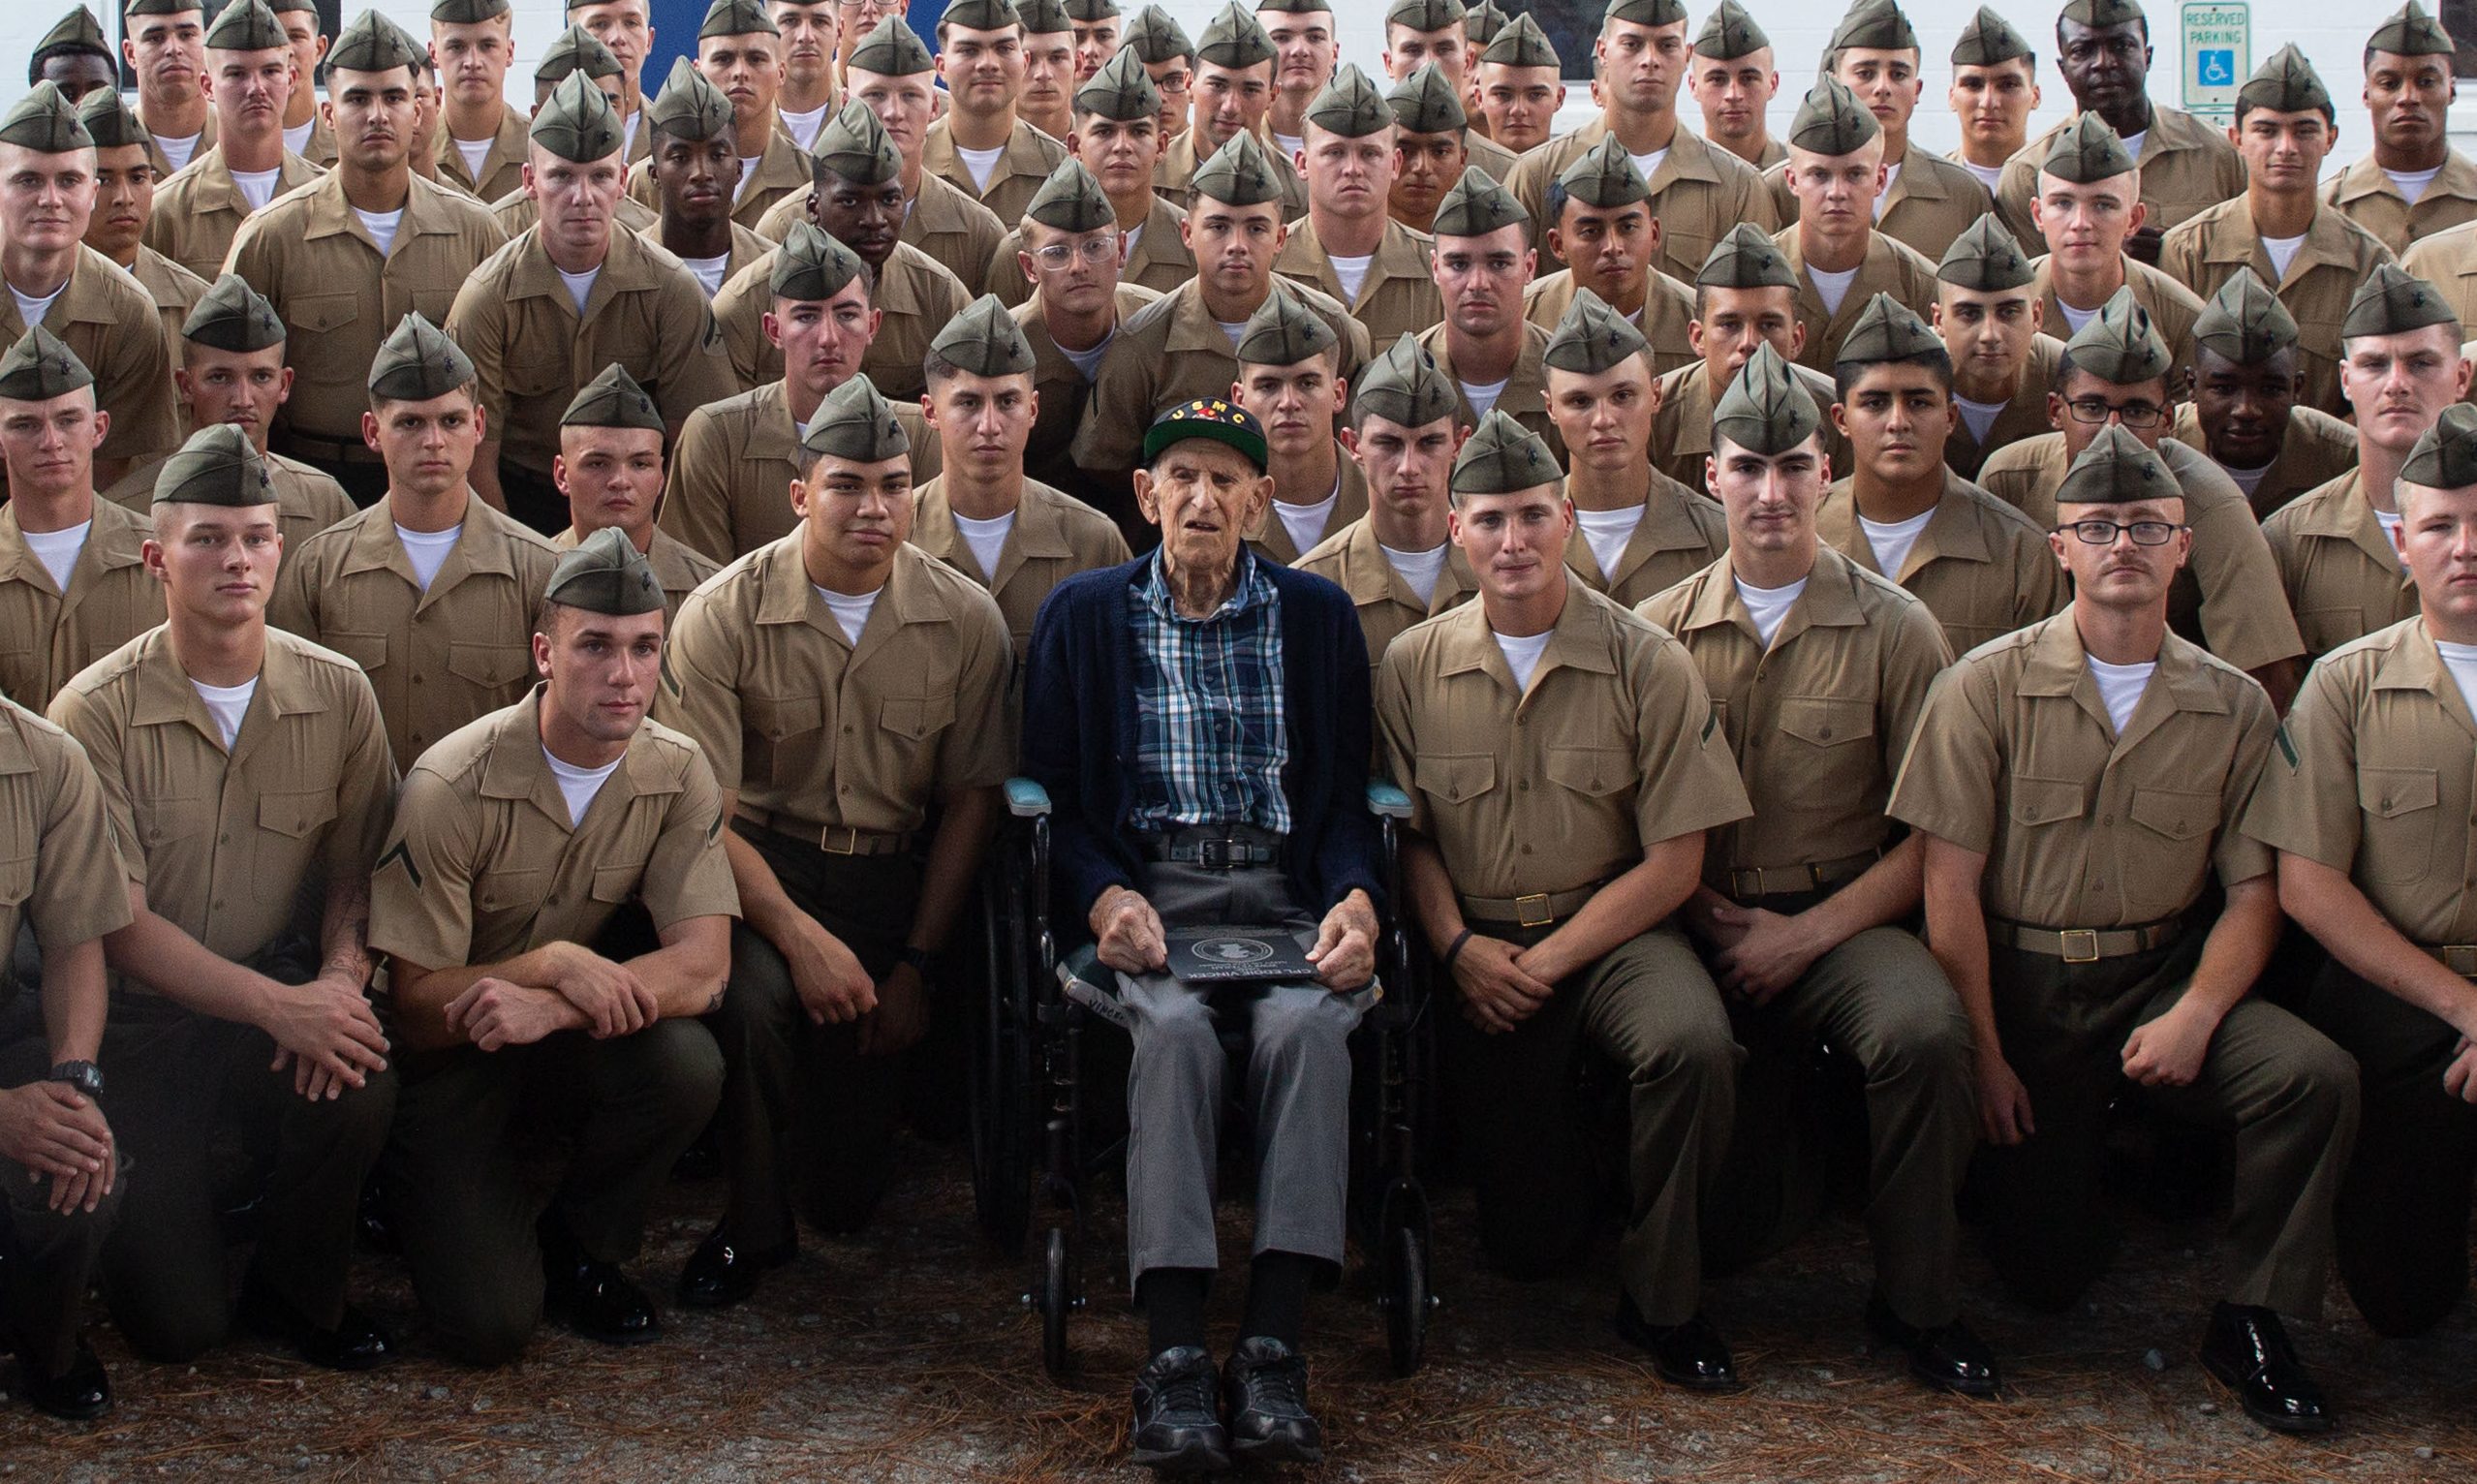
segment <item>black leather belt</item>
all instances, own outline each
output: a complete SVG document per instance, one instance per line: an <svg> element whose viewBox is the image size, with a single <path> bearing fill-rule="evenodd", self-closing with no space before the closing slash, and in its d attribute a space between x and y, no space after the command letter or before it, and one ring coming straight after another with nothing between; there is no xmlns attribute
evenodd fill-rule
<svg viewBox="0 0 2477 1484"><path fill-rule="evenodd" d="M1271 831L1245 825L1188 826L1165 834L1147 837L1147 848L1152 858L1212 870L1230 870L1282 865L1286 855L1286 838Z"/></svg>

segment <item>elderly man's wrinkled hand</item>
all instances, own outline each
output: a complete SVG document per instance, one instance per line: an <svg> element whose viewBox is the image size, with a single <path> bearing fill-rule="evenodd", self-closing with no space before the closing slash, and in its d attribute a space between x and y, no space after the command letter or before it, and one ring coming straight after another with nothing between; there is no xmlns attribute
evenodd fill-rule
<svg viewBox="0 0 2477 1484"><path fill-rule="evenodd" d="M1096 955L1108 968L1131 974L1167 970L1165 928L1150 903L1140 894L1129 888L1114 886L1103 892L1091 911L1089 924L1096 937Z"/></svg>
<svg viewBox="0 0 2477 1484"><path fill-rule="evenodd" d="M1372 903L1364 891L1354 889L1328 912L1319 926L1317 942L1308 954L1309 961L1317 966L1316 982L1335 992L1351 992L1363 987L1375 976L1378 923Z"/></svg>

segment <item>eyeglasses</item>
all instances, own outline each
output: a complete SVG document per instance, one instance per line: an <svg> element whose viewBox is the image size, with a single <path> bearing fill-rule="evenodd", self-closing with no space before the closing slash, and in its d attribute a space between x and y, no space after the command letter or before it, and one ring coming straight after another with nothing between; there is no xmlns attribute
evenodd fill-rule
<svg viewBox="0 0 2477 1484"><path fill-rule="evenodd" d="M896 9L896 0L837 0L838 9L847 13L853 12L882 16Z"/></svg>
<svg viewBox="0 0 2477 1484"><path fill-rule="evenodd" d="M2118 405L2097 397L2081 397L2065 403L2068 414L2077 421L2088 424L2104 424L2114 416L2127 428L2149 428L2160 424L2169 415L2168 409L2147 402L2138 401Z"/></svg>
<svg viewBox="0 0 2477 1484"><path fill-rule="evenodd" d="M1153 79L1157 90L1165 94L1184 94L1189 91L1192 80L1192 73L1182 70L1165 74Z"/></svg>
<svg viewBox="0 0 2477 1484"><path fill-rule="evenodd" d="M1044 268L1062 269L1077 259L1088 264L1097 266L1116 259L1119 253L1119 240L1113 235L1089 238L1079 243L1050 243L1037 250L1034 255Z"/></svg>
<svg viewBox="0 0 2477 1484"><path fill-rule="evenodd" d="M2088 519L2061 525L2057 529L2068 530L2082 542L2096 546L2109 546L2115 543L2120 534L2129 535L2136 545L2157 547L2168 543L2183 527L2168 521L2150 520L2122 523L2101 519Z"/></svg>

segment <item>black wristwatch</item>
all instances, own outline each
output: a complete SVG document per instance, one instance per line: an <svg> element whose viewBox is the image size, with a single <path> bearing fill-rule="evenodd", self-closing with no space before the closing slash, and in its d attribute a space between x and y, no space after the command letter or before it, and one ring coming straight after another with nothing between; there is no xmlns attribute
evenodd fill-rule
<svg viewBox="0 0 2477 1484"><path fill-rule="evenodd" d="M927 950L908 945L901 952L898 958L899 964L913 968L925 982L930 976L931 954Z"/></svg>
<svg viewBox="0 0 2477 1484"><path fill-rule="evenodd" d="M67 1084L87 1097L99 1097L104 1088L104 1077L100 1068L92 1061L74 1060L61 1063L51 1067L47 1080Z"/></svg>

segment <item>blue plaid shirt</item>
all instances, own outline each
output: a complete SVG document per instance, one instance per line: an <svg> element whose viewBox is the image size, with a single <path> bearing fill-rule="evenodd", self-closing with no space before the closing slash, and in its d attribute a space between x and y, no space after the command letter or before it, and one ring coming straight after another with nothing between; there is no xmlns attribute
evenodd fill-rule
<svg viewBox="0 0 2477 1484"><path fill-rule="evenodd" d="M1279 595L1253 553L1242 546L1236 589L1217 612L1199 621L1177 614L1158 552L1128 586L1127 613L1133 635L1138 741L1131 824L1139 832L1163 832L1186 825L1243 823L1287 835L1292 821L1281 780L1288 756Z"/></svg>

